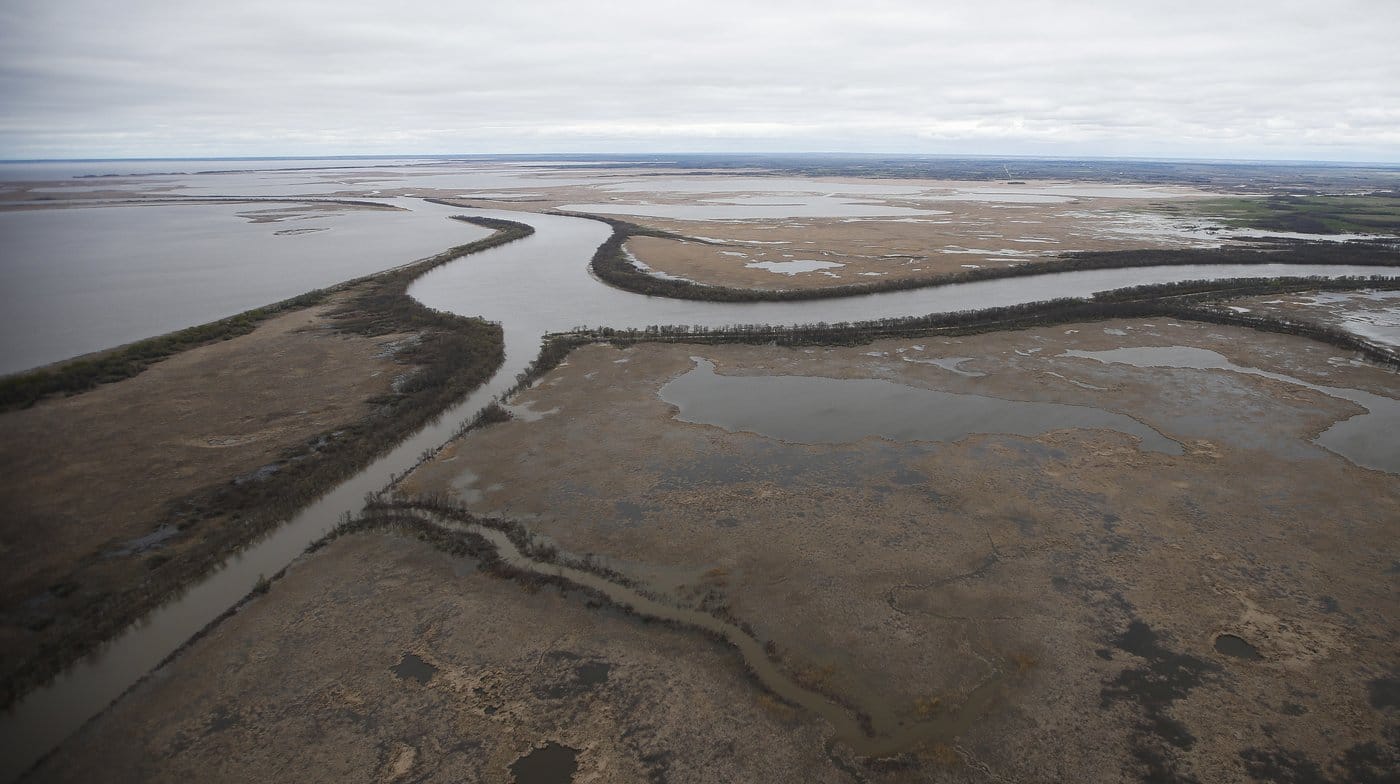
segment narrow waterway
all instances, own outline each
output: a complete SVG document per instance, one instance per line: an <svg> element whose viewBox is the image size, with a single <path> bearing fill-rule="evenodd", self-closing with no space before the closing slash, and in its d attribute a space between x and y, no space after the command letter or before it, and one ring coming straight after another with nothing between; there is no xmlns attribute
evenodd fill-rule
<svg viewBox="0 0 1400 784"><path fill-rule="evenodd" d="M906 721L891 706L869 704L843 705L825 695L799 684L766 654L763 642L730 623L704 611L681 607L618 584L592 572L562 564L537 561L522 553L502 530L458 522L420 510L402 510L445 530L470 534L486 539L506 565L534 574L563 579L576 586L601 594L613 603L644 617L667 621L715 635L735 649L751 673L768 689L786 701L825 719L836 731L836 739L860 756L885 757L923 743L947 740L957 736L990 707L1009 668L990 661L987 673L956 710L947 710L918 721ZM562 553L559 560L569 561L573 557Z"/></svg>
<svg viewBox="0 0 1400 784"><path fill-rule="evenodd" d="M1346 276L1386 274L1400 276L1400 268L1267 265L1187 266L1073 272L809 302L753 303L712 303L639 296L607 286L589 275L588 264L595 249L610 235L609 226L596 221L568 217L456 208L405 199L396 204L443 218L461 214L509 219L532 224L537 232L529 238L466 257L424 275L409 292L429 307L502 322L506 345L506 363L486 385L269 535L234 557L179 597L132 626L104 648L22 700L0 718L0 781L14 779L113 701L191 637L246 595L261 577L275 574L336 525L341 516L358 512L367 493L380 489L417 462L423 451L442 445L462 423L510 386L537 353L543 334L582 326L641 327L664 324L685 324L712 328L743 324L795 324L868 320L993 307L1074 296L1133 285L1199 279L1297 275Z"/></svg>

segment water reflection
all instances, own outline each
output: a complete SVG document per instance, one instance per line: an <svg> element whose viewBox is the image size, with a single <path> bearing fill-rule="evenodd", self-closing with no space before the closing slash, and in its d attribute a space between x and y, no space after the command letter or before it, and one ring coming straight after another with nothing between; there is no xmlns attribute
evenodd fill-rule
<svg viewBox="0 0 1400 784"><path fill-rule="evenodd" d="M1156 367L1220 370L1258 376L1299 386L1360 405L1367 411L1336 423L1316 438L1316 443L1360 466L1400 474L1400 442L1394 436L1400 429L1400 401L1355 389L1317 385L1294 377L1235 364L1219 353L1205 349L1182 346L1132 347L1098 351L1070 350L1061 355L1091 359L1105 363L1121 363L1143 368Z"/></svg>
<svg viewBox="0 0 1400 784"><path fill-rule="evenodd" d="M1182 446L1129 416L1087 406L1012 400L974 394L960 394L903 385L880 379L853 379L781 375L735 376L715 374L712 362L693 356L696 367L664 385L658 393L662 400L677 407L681 421L718 426L730 431L747 431L790 442L805 443L847 443L874 436L900 441L930 441L953 442L977 433L1006 434L1033 437L1057 430L1081 428L1114 430L1139 438L1143 449L1181 455Z"/></svg>
<svg viewBox="0 0 1400 784"><path fill-rule="evenodd" d="M253 204L244 203L119 206L0 212L0 373L9 373L208 322L420 258L488 235L489 229L445 219L441 211L349 208L331 205Z"/></svg>

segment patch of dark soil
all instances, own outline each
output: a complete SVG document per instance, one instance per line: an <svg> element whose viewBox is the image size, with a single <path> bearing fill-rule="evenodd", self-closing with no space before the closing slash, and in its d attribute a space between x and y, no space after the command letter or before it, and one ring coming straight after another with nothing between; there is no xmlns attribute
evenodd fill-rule
<svg viewBox="0 0 1400 784"><path fill-rule="evenodd" d="M1254 646L1239 636L1231 634L1220 634L1215 638L1214 647L1217 652L1232 657L1248 660L1262 660L1262 656Z"/></svg>
<svg viewBox="0 0 1400 784"><path fill-rule="evenodd" d="M1373 741L1352 746L1326 769L1300 752L1280 749L1269 750L1247 749L1241 752L1247 774L1256 781L1283 784L1395 784L1400 781L1400 759L1393 745L1387 747Z"/></svg>
<svg viewBox="0 0 1400 784"><path fill-rule="evenodd" d="M1395 709L1400 706L1400 678L1389 677L1373 679L1367 683L1369 702L1374 709L1381 710Z"/></svg>
<svg viewBox="0 0 1400 784"><path fill-rule="evenodd" d="M552 682L539 685L534 690L537 696L548 699L559 699L574 698L593 690L608 681L613 665L609 662L593 660L585 660L576 654L562 651L553 651L547 657L557 662L567 662L571 665L561 673Z"/></svg>
<svg viewBox="0 0 1400 784"><path fill-rule="evenodd" d="M405 653L398 664L392 668L395 675L402 679L412 679L425 686L439 669L435 666L430 664L413 653Z"/></svg>
<svg viewBox="0 0 1400 784"><path fill-rule="evenodd" d="M1101 706L1106 707L1118 701L1134 705L1142 717L1132 741L1134 759L1138 760L1140 781L1168 784L1172 782L1196 782L1195 778L1176 769L1170 749L1190 749L1196 740L1185 724L1170 715L1172 705L1204 682L1208 676L1221 670L1220 665L1186 654L1178 653L1165 646L1160 635L1139 619L1132 619L1127 630L1110 641L1112 648L1143 659L1143 665L1125 669L1101 689Z"/></svg>

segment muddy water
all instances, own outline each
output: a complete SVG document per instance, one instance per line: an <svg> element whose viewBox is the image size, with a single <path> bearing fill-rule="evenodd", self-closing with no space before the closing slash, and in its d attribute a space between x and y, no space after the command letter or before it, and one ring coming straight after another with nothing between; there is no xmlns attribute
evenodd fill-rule
<svg viewBox="0 0 1400 784"><path fill-rule="evenodd" d="M1360 390L1319 385L1278 373L1237 365L1214 351L1192 347L1170 346L1166 347L1136 347L1097 351L1070 350L1060 355L1091 359L1105 363L1120 363L1145 368L1158 367L1221 370L1262 377L1303 387L1322 394L1352 402L1364 408L1365 412L1336 423L1314 439L1317 444L1347 459L1355 465L1400 474L1400 440L1395 437L1400 431L1400 401Z"/></svg>
<svg viewBox="0 0 1400 784"><path fill-rule="evenodd" d="M1226 279L1279 276L1349 276L1400 275L1400 269L1343 265L1179 265L1133 269L1095 270L999 280L814 301L722 303L641 296L604 285L589 274L588 261L594 248L609 236L608 226L587 219L491 210L467 210L439 207L442 215L465 214L524 221L536 227L536 234L527 241L500 249L506 253L481 254L432 270L413 284L409 293L429 307L467 315L483 315L523 334L541 335L580 326L624 328L679 323L712 329L739 324L792 325L862 321L1004 306L1063 297L1085 297L1095 292L1132 286L1202 279Z"/></svg>
<svg viewBox="0 0 1400 784"><path fill-rule="evenodd" d="M584 219L500 211L465 210L420 202L404 202L426 217L466 214L518 220L533 225L537 232L527 239L462 259L421 277L409 292L430 307L502 322L506 346L506 364L487 384L441 416L440 421L416 434L195 585L172 602L138 622L105 647L0 716L0 780L13 779L154 668L163 659L248 593L262 576L276 573L332 528L343 515L359 511L366 493L378 490L418 461L420 453L444 444L460 424L509 387L537 353L542 335L579 326L641 327L656 324L689 324L710 327L754 323L783 324L853 321L1002 306L1141 284L1196 279L1286 275L1400 275L1400 269L1365 267L1249 266L1173 267L1069 273L811 302L759 303L706 303L639 296L603 285L587 273L592 251L610 235L607 225Z"/></svg>
<svg viewBox="0 0 1400 784"><path fill-rule="evenodd" d="M878 379L847 379L782 375L736 376L715 374L712 362L693 356L697 367L665 384L658 393L661 399L677 407L681 421L719 426L729 431L745 431L795 443L847 443L873 436L899 441L956 441L976 433L1010 434L1031 437L1057 430L1080 428L1115 430L1139 438L1143 449L1181 455L1181 445L1129 416L1086 406L1010 400L975 394L958 394L904 385Z"/></svg>
<svg viewBox="0 0 1400 784"><path fill-rule="evenodd" d="M736 650L752 673L765 687L786 701L824 718L836 730L836 739L860 756L879 757L898 753L925 743L951 739L964 731L995 702L1010 670L991 662L988 675L970 691L962 705L926 719L911 721L894 712L893 706L860 704L853 709L798 684L766 655L763 642L751 636L734 625L702 611L683 608L610 581L594 573L559 564L538 562L522 553L503 531L478 525L461 523L419 512L419 516L444 529L477 535L487 540L508 566L544 576L561 578L577 586L602 594L614 603L643 616L667 621L716 635ZM856 714L857 710L869 719L868 731Z"/></svg>

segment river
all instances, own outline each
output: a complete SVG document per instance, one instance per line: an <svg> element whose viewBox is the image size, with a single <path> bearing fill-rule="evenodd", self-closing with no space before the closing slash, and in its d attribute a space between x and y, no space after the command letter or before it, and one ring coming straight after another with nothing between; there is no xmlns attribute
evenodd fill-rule
<svg viewBox="0 0 1400 784"><path fill-rule="evenodd" d="M611 229L604 224L581 218L455 208L414 200L396 201L423 216L476 215L527 222L537 229L531 237L473 255L434 270L411 285L410 294L430 307L502 322L507 360L489 383L263 539L245 549L173 601L149 615L50 684L29 694L0 719L3 755L0 759L0 780L14 779L127 690L190 638L245 596L261 578L276 573L332 528L344 514L358 512L367 493L380 489L417 462L423 451L443 444L461 423L509 387L535 356L544 334L580 326L641 327L666 323L716 327L738 324L790 324L867 320L1000 306L1096 292L1133 285L1197 279L1295 275L1342 276L1384 274L1400 276L1400 268L1287 266L1283 265L1181 266L1076 272L999 280L838 299L773 303L711 303L638 296L605 285L590 275L587 262Z"/></svg>

